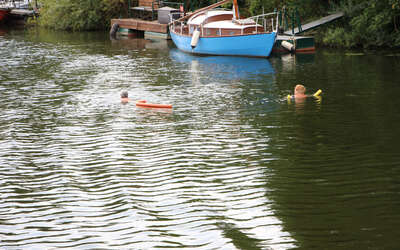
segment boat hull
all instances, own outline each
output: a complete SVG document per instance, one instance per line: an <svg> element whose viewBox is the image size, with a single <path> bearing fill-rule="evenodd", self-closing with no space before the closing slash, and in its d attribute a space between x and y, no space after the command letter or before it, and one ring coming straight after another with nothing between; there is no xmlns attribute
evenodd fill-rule
<svg viewBox="0 0 400 250"><path fill-rule="evenodd" d="M192 49L191 44L191 37L175 33L176 32L171 31L171 37L176 46L181 50L190 53L196 54L219 55L239 56L262 57L269 57L275 42L276 36L276 32L233 36L207 37L200 37L196 47Z"/></svg>
<svg viewBox="0 0 400 250"><path fill-rule="evenodd" d="M7 17L10 11L11 10L7 9L0 8L0 23L6 20Z"/></svg>

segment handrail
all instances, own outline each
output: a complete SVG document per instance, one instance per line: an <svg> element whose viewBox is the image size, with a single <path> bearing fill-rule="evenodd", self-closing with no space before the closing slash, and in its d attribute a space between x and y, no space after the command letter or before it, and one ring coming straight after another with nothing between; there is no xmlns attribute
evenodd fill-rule
<svg viewBox="0 0 400 250"><path fill-rule="evenodd" d="M277 31L278 29L278 12L271 12L269 13L263 14L255 16L249 17L249 19L253 19L256 23L257 25L258 23L259 18L263 18L263 22L265 22L267 16L276 15L275 22L275 29L273 23L272 24L272 31ZM264 26L264 30L266 28L266 24L262 26ZM257 27L259 26L256 26L256 30L257 32ZM274 20L273 18L272 20Z"/></svg>
<svg viewBox="0 0 400 250"><path fill-rule="evenodd" d="M254 32L258 34L259 32L264 33L273 32L277 32L279 23L278 22L278 12L274 11L269 13L257 15L257 16L248 17L247 19L251 20L249 24L247 20L247 24L254 26L255 30ZM190 27L186 27L185 20L188 18L198 14L206 12L218 6L224 2L230 1L232 0L225 0L210 6L204 8L194 12L189 15L183 17L176 20L171 20L170 24L172 29L180 28L180 33L183 34L183 30L187 28L189 30L184 32L190 34ZM204 28L201 23L197 28L201 30L201 34L204 34ZM232 20L238 22L245 19L240 19L238 20ZM222 36L222 32L220 31L218 36ZM270 19L267 17L273 17ZM260 30L260 27L264 28ZM271 23L271 26L268 25ZM263 22L260 24L259 22ZM243 28L242 31L243 34Z"/></svg>

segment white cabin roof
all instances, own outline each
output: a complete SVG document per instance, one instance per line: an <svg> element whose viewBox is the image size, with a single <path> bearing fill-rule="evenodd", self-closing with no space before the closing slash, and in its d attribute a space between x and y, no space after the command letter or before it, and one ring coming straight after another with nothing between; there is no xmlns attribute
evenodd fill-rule
<svg viewBox="0 0 400 250"><path fill-rule="evenodd" d="M243 19L235 21L231 20L224 20L206 23L203 27L206 28L215 28L236 29L243 29L249 27L253 27L257 24L253 21L255 20L247 19ZM213 16L224 15L232 15L233 17L233 11L227 10L210 10L196 15L188 20L188 24L191 25L199 25L203 23L206 19Z"/></svg>
<svg viewBox="0 0 400 250"><path fill-rule="evenodd" d="M254 27L255 25L255 23L254 23L251 25L241 25L236 23L232 21L224 20L226 21L219 21L207 23L207 24L202 27L207 28L217 28L234 29L243 29L249 27Z"/></svg>
<svg viewBox="0 0 400 250"><path fill-rule="evenodd" d="M204 22L205 19L209 17L214 16L226 14L234 15L232 11L222 10L210 10L197 15L196 15L188 20L188 23L192 25L199 25Z"/></svg>

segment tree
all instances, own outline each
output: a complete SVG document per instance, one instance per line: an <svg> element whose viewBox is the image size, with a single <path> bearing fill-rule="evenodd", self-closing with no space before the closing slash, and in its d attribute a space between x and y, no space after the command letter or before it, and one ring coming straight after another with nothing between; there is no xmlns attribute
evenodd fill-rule
<svg viewBox="0 0 400 250"><path fill-rule="evenodd" d="M39 19L39 25L51 28L65 30L90 30L101 29L109 26L110 21L112 17L118 17L126 7L126 0L51 0L41 0L41 15Z"/></svg>

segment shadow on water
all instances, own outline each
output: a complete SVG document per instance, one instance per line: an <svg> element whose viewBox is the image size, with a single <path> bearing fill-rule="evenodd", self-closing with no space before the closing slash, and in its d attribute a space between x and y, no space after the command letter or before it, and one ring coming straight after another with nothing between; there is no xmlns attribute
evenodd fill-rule
<svg viewBox="0 0 400 250"><path fill-rule="evenodd" d="M172 42L167 40L161 39L152 39L136 38L132 38L128 36L119 36L115 39L111 39L111 46L114 48L128 49L135 50L143 50L147 49L152 50L158 50L158 52L167 51L171 48L175 47L174 46Z"/></svg>
<svg viewBox="0 0 400 250"><path fill-rule="evenodd" d="M37 27L33 27L28 29L13 29L8 30L9 35L15 38L19 38L33 42L38 43L48 43L61 45L80 45L78 46L87 45L94 45L103 44L107 37L107 32L67 32L55 30L51 30L50 33L48 29Z"/></svg>
<svg viewBox="0 0 400 250"><path fill-rule="evenodd" d="M266 175L267 197L274 201L273 207L277 215L283 222L285 231L289 231L300 249L365 249L369 248L384 249L396 249L399 245L395 239L399 237L398 231L389 228L398 228L400 219L398 214L392 212L400 210L400 201L398 195L400 188L398 180L400 157L398 153L400 116L394 107L400 105L398 97L400 93L397 77L400 72L394 65L397 59L374 55L356 57L329 51L316 53L313 63L306 62L300 63L292 57L289 68L282 62L273 61L279 70L277 81L280 88L284 89L288 82L301 81L311 89L322 88L323 92L321 104L308 100L300 106L283 104L281 112L267 118L253 119L253 126L261 128L261 133L270 137L270 147L265 150L278 158L269 163Z"/></svg>
<svg viewBox="0 0 400 250"><path fill-rule="evenodd" d="M120 36L116 39L111 39L107 31L79 32L67 32L52 30L50 33L48 29L38 28L11 30L6 29L0 32L5 36L9 36L16 40L21 39L27 40L36 44L43 43L51 44L55 46L65 47L69 46L72 48L82 50L89 54L95 54L100 52L104 55L125 54L131 55L140 52L140 56L146 51L151 54L163 53L167 53L169 48L173 46L172 42L159 39L154 39L132 38L124 36Z"/></svg>
<svg viewBox="0 0 400 250"><path fill-rule="evenodd" d="M262 249L266 249L261 246L261 240L259 240L255 238L253 238L248 235L244 233L232 223L221 222L217 224L218 228L222 230L224 236L232 240L232 244L239 249L255 250ZM271 248L266 248L269 249Z"/></svg>

